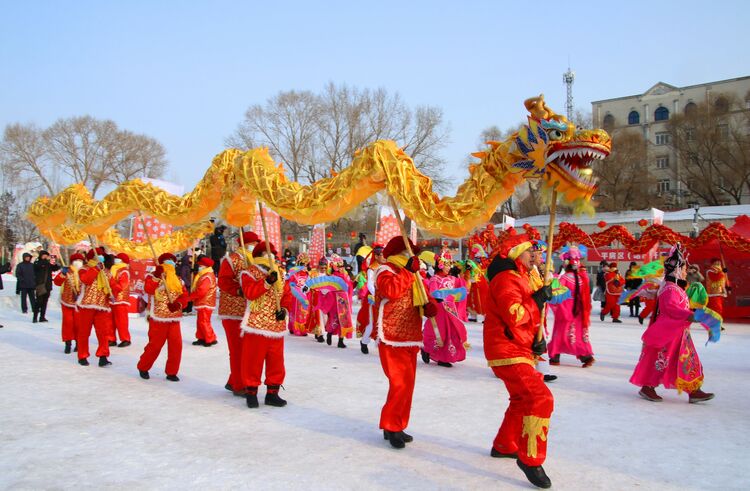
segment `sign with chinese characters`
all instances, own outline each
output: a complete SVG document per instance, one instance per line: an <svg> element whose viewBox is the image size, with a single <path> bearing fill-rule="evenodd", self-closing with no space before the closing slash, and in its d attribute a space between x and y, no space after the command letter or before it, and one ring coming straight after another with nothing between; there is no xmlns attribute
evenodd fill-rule
<svg viewBox="0 0 750 491"><path fill-rule="evenodd" d="M624 249L599 248L598 250L592 247L588 249L587 260L591 262L607 261L618 262L632 261L639 262L647 262L651 260L649 257L650 253L640 254L634 254ZM669 253L669 248L659 248L656 252L656 257Z"/></svg>

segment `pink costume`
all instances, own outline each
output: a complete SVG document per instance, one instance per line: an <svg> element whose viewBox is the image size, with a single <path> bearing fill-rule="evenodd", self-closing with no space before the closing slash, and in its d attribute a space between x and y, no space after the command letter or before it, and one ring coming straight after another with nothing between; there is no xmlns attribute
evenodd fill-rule
<svg viewBox="0 0 750 491"><path fill-rule="evenodd" d="M352 312L351 308L353 295L353 284L350 278L346 272L335 269L331 272L331 276L336 276L342 279L348 286L348 291L334 291L330 290L321 294L319 304L319 308L327 317L325 328L326 332L332 335L337 335L342 338L351 338L353 334L353 330ZM343 267L343 260L334 253L329 262L332 267Z"/></svg>
<svg viewBox="0 0 750 491"><path fill-rule="evenodd" d="M589 333L591 306L591 298L589 292L589 280L585 269L579 268L581 256L577 248L573 247L561 255L561 259L569 261L566 271L559 279L561 285L569 289L571 294L570 298L557 305L550 305L553 311L555 320L551 340L548 346L548 353L552 364L559 360L559 354L569 354L575 356L585 363L589 359L593 359L593 351L589 339Z"/></svg>
<svg viewBox="0 0 750 491"><path fill-rule="evenodd" d="M690 393L699 390L704 378L701 364L690 335L690 317L692 312L689 308L689 300L684 290L673 282L666 280L657 298L657 313L655 319L646 330L642 337L643 344L640 358L630 379L631 384L641 387L656 387L660 384L669 389L677 389L679 394L683 391Z"/></svg>
<svg viewBox="0 0 750 491"><path fill-rule="evenodd" d="M309 295L307 291L303 291L306 282L310 276L305 265L303 269L295 272L289 277L288 282L291 294L291 303L288 320L288 329L293 335L300 336L306 336L307 332L306 325L309 312Z"/></svg>
<svg viewBox="0 0 750 491"><path fill-rule="evenodd" d="M465 325L460 319L457 304L452 296L447 296L443 301L437 304L437 315L434 317L443 345L439 348L431 318L426 319L423 328L424 351L428 353L431 359L437 362L452 363L463 361L466 357L466 350L464 344L467 340L467 331ZM429 279L428 285L431 296L442 290L448 290L463 288L465 297L465 281L440 271Z"/></svg>

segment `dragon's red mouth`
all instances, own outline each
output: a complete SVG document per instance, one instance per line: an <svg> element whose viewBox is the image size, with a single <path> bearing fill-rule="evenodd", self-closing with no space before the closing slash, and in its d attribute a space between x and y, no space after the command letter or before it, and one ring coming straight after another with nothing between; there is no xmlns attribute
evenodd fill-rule
<svg viewBox="0 0 750 491"><path fill-rule="evenodd" d="M593 143L579 142L569 144L559 147L548 154L546 161L548 165L557 170L560 175L579 187L591 188L595 187L596 181L590 164L594 161L606 158L609 154L609 150L606 146Z"/></svg>

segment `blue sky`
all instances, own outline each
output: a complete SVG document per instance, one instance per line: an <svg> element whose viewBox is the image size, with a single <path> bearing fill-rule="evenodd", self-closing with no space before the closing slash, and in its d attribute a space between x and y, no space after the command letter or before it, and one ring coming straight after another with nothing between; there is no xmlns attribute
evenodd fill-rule
<svg viewBox="0 0 750 491"><path fill-rule="evenodd" d="M565 89L561 79L569 61L576 74L574 90L577 107L590 110L590 101L641 93L659 80L679 86L750 75L750 62L745 34L750 16L750 1L575 2L571 1L354 2L100 1L3 2L0 20L0 125L29 121L45 127L61 117L87 114L116 121L120 127L155 137L165 145L170 163L169 177L192 189L251 103L261 103L282 89L319 90L329 81L398 92L409 105L425 104L441 106L452 129L450 142L444 151L450 175L462 176L465 156L475 149L480 130L494 124L504 129L525 118L522 100L543 91L551 107L564 112Z"/></svg>

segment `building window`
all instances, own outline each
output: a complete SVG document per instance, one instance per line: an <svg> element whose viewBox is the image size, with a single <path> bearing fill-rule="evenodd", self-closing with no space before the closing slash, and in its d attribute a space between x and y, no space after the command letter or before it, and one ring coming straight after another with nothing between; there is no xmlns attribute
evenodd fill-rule
<svg viewBox="0 0 750 491"><path fill-rule="evenodd" d="M655 141L656 145L664 145L668 144L670 140L670 136L668 132L657 132L655 135Z"/></svg>
<svg viewBox="0 0 750 491"><path fill-rule="evenodd" d="M725 141L729 139L729 128L728 124L721 124L717 125L717 132L720 140Z"/></svg>
<svg viewBox="0 0 750 491"><path fill-rule="evenodd" d="M719 114L723 114L728 112L729 110L729 103L726 97L722 96L720 96L715 100L714 105L716 110Z"/></svg>
<svg viewBox="0 0 750 491"><path fill-rule="evenodd" d="M667 169L669 166L669 156L661 156L656 158L656 167L659 169Z"/></svg>
<svg viewBox="0 0 750 491"><path fill-rule="evenodd" d="M609 114L607 114L603 119L602 125L604 129L608 131L614 128L615 123L615 119L613 115Z"/></svg>
<svg viewBox="0 0 750 491"><path fill-rule="evenodd" d="M669 119L669 110L665 107L662 106L657 108L654 113L654 120L657 121L664 121Z"/></svg>
<svg viewBox="0 0 750 491"><path fill-rule="evenodd" d="M629 113L628 118L628 124L631 125L635 125L639 124L640 118L640 114L636 111L634 110Z"/></svg>
<svg viewBox="0 0 750 491"><path fill-rule="evenodd" d="M689 116L693 115L697 109L697 105L692 102L688 102L690 103L687 103L684 109L684 113Z"/></svg>
<svg viewBox="0 0 750 491"><path fill-rule="evenodd" d="M659 180L657 183L657 191L658 193L662 193L669 192L670 188L670 181L667 179L663 180Z"/></svg>

